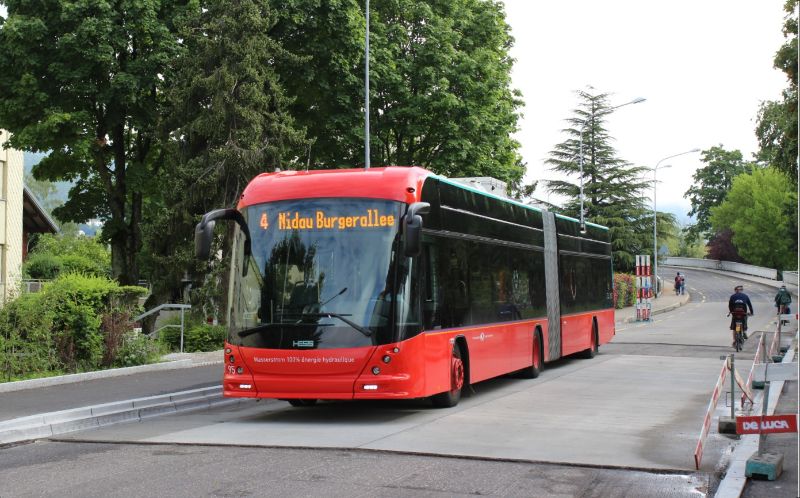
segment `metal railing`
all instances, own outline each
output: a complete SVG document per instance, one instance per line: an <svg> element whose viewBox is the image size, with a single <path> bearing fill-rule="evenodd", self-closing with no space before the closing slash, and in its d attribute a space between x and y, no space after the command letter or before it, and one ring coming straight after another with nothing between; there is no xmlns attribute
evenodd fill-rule
<svg viewBox="0 0 800 498"><path fill-rule="evenodd" d="M185 310L191 309L191 305L187 304L180 304L164 303L134 318L133 321L138 322L142 319L166 309L176 309L180 310L180 325L172 324L165 325L154 331L151 335L157 335L162 330L166 328L180 328L180 352L182 353L184 349Z"/></svg>
<svg viewBox="0 0 800 498"><path fill-rule="evenodd" d="M41 291L45 283L50 282L50 280L36 279L23 279L22 282L22 292L27 293L32 293Z"/></svg>
<svg viewBox="0 0 800 498"><path fill-rule="evenodd" d="M761 277L773 280L778 280L778 270L775 269L721 260L680 257L667 257L662 259L661 264L669 266L678 266L719 270L739 273ZM783 278L789 283L795 284L797 272L783 271Z"/></svg>

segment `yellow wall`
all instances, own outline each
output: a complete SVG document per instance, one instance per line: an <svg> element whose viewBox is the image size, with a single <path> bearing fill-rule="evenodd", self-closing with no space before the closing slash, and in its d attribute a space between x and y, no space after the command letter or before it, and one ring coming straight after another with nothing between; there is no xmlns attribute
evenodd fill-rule
<svg viewBox="0 0 800 498"><path fill-rule="evenodd" d="M4 303L12 296L18 294L21 278L23 227L23 187L24 181L23 152L12 149L2 149L9 136L5 130L0 130L0 297Z"/></svg>

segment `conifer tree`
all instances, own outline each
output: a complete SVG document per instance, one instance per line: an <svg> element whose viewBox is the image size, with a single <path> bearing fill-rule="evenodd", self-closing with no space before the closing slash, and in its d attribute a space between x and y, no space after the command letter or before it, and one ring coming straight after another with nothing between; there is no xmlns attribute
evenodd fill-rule
<svg viewBox="0 0 800 498"><path fill-rule="evenodd" d="M303 130L297 127L287 110L289 104L275 67L283 63L297 63L296 58L271 37L270 30L278 17L269 0L207 0L196 10L181 20L180 29L183 50L164 77L168 79L167 106L162 127L169 139L165 143L167 162L159 177L161 188L151 197L146 230L147 251L142 255L154 283L154 301L159 302L169 298L179 288L187 272L191 274L198 264L193 257L193 230L200 216L214 208L235 207L244 188L250 180L261 173L291 166L296 158L290 151L303 149Z"/></svg>
<svg viewBox="0 0 800 498"><path fill-rule="evenodd" d="M548 191L566 198L562 213L580 219L580 184L582 176L584 195L584 215L586 221L606 226L610 231L615 268L625 271L633 268L636 254L652 254L652 211L646 203L646 195L651 185L646 177L652 169L642 166L635 166L617 156L617 152L611 144L613 139L605 127L605 119L614 109L608 104L608 93L594 93L589 89L576 92L581 102L567 121L570 127L562 130L569 138L555 146L546 162L552 170L568 178L546 181ZM672 214L658 213L659 232L665 236L674 228L675 218Z"/></svg>

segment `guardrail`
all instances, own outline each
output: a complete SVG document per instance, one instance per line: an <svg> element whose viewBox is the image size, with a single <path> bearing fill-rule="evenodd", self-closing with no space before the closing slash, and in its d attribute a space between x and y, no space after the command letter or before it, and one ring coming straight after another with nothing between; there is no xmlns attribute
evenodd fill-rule
<svg viewBox="0 0 800 498"><path fill-rule="evenodd" d="M712 418L718 401L723 388L724 383L728 373L728 360L725 360L713 390L705 416L694 454L696 469L700 469L703 454L704 450L705 440L708 434Z"/></svg>
<svg viewBox="0 0 800 498"><path fill-rule="evenodd" d="M762 332L759 340L757 348L755 352L753 362L748 375L745 385L753 389L754 374L756 366L760 361L765 342L765 336L766 332ZM746 399L746 393L743 392L741 396L740 401L742 408L744 408ZM752 406L752 399L751 401L751 408Z"/></svg>
<svg viewBox="0 0 800 498"><path fill-rule="evenodd" d="M662 260L662 265L673 266L680 266L719 270L739 273L761 277L776 280L778 279L778 271L774 269L734 262L710 259L706 259L679 257L667 257Z"/></svg>

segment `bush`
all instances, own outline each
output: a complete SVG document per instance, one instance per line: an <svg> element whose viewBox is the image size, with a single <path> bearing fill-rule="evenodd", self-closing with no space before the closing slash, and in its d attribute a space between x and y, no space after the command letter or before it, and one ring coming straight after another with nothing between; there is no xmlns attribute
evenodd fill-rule
<svg viewBox="0 0 800 498"><path fill-rule="evenodd" d="M617 310L627 306L631 306L635 304L636 294L635 280L633 276L629 274L616 273L614 276L614 306Z"/></svg>
<svg viewBox="0 0 800 498"><path fill-rule="evenodd" d="M26 278L34 279L49 280L53 279L61 272L62 266L61 259L50 253L37 253L29 256L23 267L23 273Z"/></svg>
<svg viewBox="0 0 800 498"><path fill-rule="evenodd" d="M93 260L86 256L78 254L67 254L60 257L61 272L66 273L80 273L95 276L106 276L110 273L103 261Z"/></svg>
<svg viewBox="0 0 800 498"><path fill-rule="evenodd" d="M0 370L3 380L26 378L36 373L60 370L60 364L51 332L54 313L41 303L43 297L39 294L24 294L17 299L6 304L0 311Z"/></svg>
<svg viewBox="0 0 800 498"><path fill-rule="evenodd" d="M102 364L105 367L110 367L115 364L125 337L129 333L133 332L133 325L130 312L116 309L103 313L101 327L103 332L104 346Z"/></svg>
<svg viewBox="0 0 800 498"><path fill-rule="evenodd" d="M160 322L158 326L162 328L158 331L158 340L172 351L180 351L180 315L176 314ZM184 344L187 340L188 330L203 324L198 318L189 314L185 314L184 319ZM185 349L186 344L183 345Z"/></svg>
<svg viewBox="0 0 800 498"><path fill-rule="evenodd" d="M42 291L45 301L54 312L53 333L62 364L70 370L92 370L100 367L103 358L104 342L101 326L102 314L114 304L114 299L121 291L120 286L115 282L103 277L74 274L63 274L45 286Z"/></svg>
<svg viewBox="0 0 800 498"><path fill-rule="evenodd" d="M25 376L48 371L61 370L69 372L92 370L115 363L121 337L131 325L121 323L120 315L130 316L137 297L148 291L137 287L123 287L108 278L78 274L62 274L51 282L47 283L39 293L25 294L7 304L0 312L0 351L5 361L0 363L6 378ZM111 315L111 319L103 321L104 315Z"/></svg>
<svg viewBox="0 0 800 498"><path fill-rule="evenodd" d="M191 328L187 332L185 337L184 352L191 352L215 351L223 348L227 335L225 326L202 324Z"/></svg>
<svg viewBox="0 0 800 498"><path fill-rule="evenodd" d="M37 239L36 244L28 259L23 266L23 273L27 278L42 279L53 279L62 273L81 273L96 276L108 276L110 272L110 255L105 245L94 238L82 236L59 236L48 234L43 234Z"/></svg>
<svg viewBox="0 0 800 498"><path fill-rule="evenodd" d="M127 367L141 365L155 362L161 356L163 349L157 342L152 340L145 335L134 331L130 331L123 336L123 340L118 349L116 357L113 365L117 367Z"/></svg>
<svg viewBox="0 0 800 498"><path fill-rule="evenodd" d="M206 324L199 321L194 316L190 321L187 315L184 327L184 352L194 352L215 351L222 348L227 337L227 332L224 326L215 326ZM173 351L180 351L180 328L171 326L163 329L159 332L159 341ZM180 321L179 317L174 317L164 323L167 325L179 325Z"/></svg>

